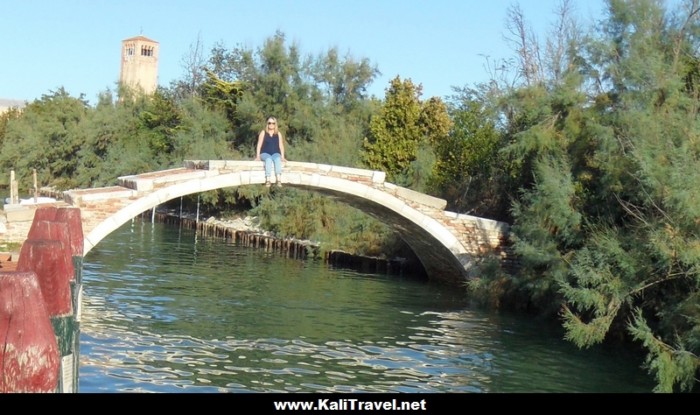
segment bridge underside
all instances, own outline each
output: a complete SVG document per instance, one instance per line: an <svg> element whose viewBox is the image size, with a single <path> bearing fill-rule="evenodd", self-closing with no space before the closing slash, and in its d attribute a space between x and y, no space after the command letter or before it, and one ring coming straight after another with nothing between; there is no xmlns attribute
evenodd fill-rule
<svg viewBox="0 0 700 415"><path fill-rule="evenodd" d="M394 229L401 238L412 250L423 266L430 279L453 284L466 281L466 269L449 249L436 241L434 237L415 223L381 205L372 202L366 199L342 192L306 186L294 186L324 195L358 209Z"/></svg>

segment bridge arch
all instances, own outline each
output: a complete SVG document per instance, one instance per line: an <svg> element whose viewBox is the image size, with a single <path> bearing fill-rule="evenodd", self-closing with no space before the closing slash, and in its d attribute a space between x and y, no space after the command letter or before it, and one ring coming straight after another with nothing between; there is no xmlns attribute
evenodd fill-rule
<svg viewBox="0 0 700 415"><path fill-rule="evenodd" d="M311 163L287 162L283 174L284 186L309 190L328 195L375 217L392 227L412 249L430 276L453 283L465 280L477 254L472 246L469 250L453 226L459 215L444 211L445 201L388 183L383 172ZM207 161L185 161L185 167L119 178L120 186L97 189L74 190L64 193L66 201L81 208L85 238L83 255L87 255L103 238L139 214L178 197L217 189L264 183L264 171L260 162L211 160Z"/></svg>

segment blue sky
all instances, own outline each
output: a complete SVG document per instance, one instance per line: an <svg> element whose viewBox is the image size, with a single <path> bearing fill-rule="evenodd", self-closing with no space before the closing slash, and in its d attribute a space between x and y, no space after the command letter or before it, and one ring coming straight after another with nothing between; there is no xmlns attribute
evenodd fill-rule
<svg viewBox="0 0 700 415"><path fill-rule="evenodd" d="M508 6L519 4L529 24L543 39L555 19L554 11L560 0L430 0L270 0L262 2L226 0L0 0L0 98L30 101L61 87L77 98L82 92L92 104L100 91L115 90L119 75L121 40L141 34L160 42L159 84L165 86L184 75L182 60L199 36L205 47L205 57L214 43L221 42L229 49L238 46L257 48L278 30L284 33L289 42L297 42L302 53L317 55L332 47L357 59L368 58L382 73L370 87L370 93L382 98L390 80L397 76L423 85L423 98L449 96L453 86L469 86L488 80L484 56L499 59L515 56L513 50L504 39ZM580 21L587 27L602 16L604 0L572 0Z"/></svg>

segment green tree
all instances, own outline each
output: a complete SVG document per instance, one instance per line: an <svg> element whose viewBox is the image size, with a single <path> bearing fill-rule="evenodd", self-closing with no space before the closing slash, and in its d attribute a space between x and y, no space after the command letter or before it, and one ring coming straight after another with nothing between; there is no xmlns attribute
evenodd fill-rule
<svg viewBox="0 0 700 415"><path fill-rule="evenodd" d="M75 178L78 187L93 187L113 185L117 176L112 170L111 166L107 165L107 156L118 143L128 137L136 135L138 126L133 113L128 105L116 105L112 94L108 92L100 94L96 107L89 114L85 124L86 140L79 152L79 164Z"/></svg>
<svg viewBox="0 0 700 415"><path fill-rule="evenodd" d="M173 139L181 123L182 114L180 109L175 102L157 89L149 98L146 105L139 114L139 121L141 125L141 135L146 137L152 154L157 156L168 154L174 150Z"/></svg>
<svg viewBox="0 0 700 415"><path fill-rule="evenodd" d="M452 131L443 139L434 143L436 158L432 173L432 183L439 195L448 201L448 209L501 220L506 219L505 206L509 200L503 192L503 179L505 160L500 154L502 135L497 131L493 113L488 109L485 101L480 99L471 91L463 90L452 105L450 112L453 125Z"/></svg>
<svg viewBox="0 0 700 415"><path fill-rule="evenodd" d="M657 380L657 391L691 390L696 387L700 357L700 310L698 304L700 281L700 189L690 184L700 180L700 149L697 138L698 95L693 82L695 70L691 63L697 50L698 2L685 2L684 14L670 15L659 1L609 0L607 19L601 23L601 31L584 44L571 43L566 70L550 80L529 76L527 84L510 95L506 134L511 144L503 151L511 157L520 156L520 192L513 206L515 248L524 267L519 275L492 281L491 285L521 305L555 312L560 306L567 338L582 348L610 339L627 335L641 343L648 352L646 364Z"/></svg>
<svg viewBox="0 0 700 415"><path fill-rule="evenodd" d="M7 129L7 126L10 121L20 118L22 111L19 107L12 107L0 114L0 147L4 141Z"/></svg>
<svg viewBox="0 0 700 415"><path fill-rule="evenodd" d="M358 60L348 54L341 60L337 48L330 48L323 54L319 55L311 65L311 75L316 83L326 92L330 103L334 103L345 111L350 111L362 100L367 98L366 92L368 86L378 73L377 67L372 65L367 58Z"/></svg>
<svg viewBox="0 0 700 415"><path fill-rule="evenodd" d="M243 86L240 82L234 81L226 81L219 78L212 72L208 70L205 72L206 78L201 87L201 91L200 95L203 101L213 109L224 113L232 126L234 127L239 124L237 121L237 105L243 93Z"/></svg>
<svg viewBox="0 0 700 415"><path fill-rule="evenodd" d="M14 170L21 189L28 190L32 185L32 170L36 169L40 185L54 185L64 189L74 186L73 178L78 164L77 155L85 139L81 126L87 116L88 108L87 102L82 98L72 98L64 88L60 88L27 105L19 117L9 120L6 126L0 157L0 165L4 171Z"/></svg>
<svg viewBox="0 0 700 415"><path fill-rule="evenodd" d="M296 44L287 45L284 33L278 32L272 37L267 39L259 50L255 51L247 48L239 47L228 50L221 45L215 47L209 60L211 72L220 80L239 84L242 92L238 97L234 127L235 148L243 154L253 157L258 134L262 126L263 120L268 116L275 116L280 122L280 128L291 146L298 141L307 141L318 135L317 118L315 114L322 96L315 85L309 82L309 76L301 56L300 47Z"/></svg>
<svg viewBox="0 0 700 415"><path fill-rule="evenodd" d="M421 105L420 98L422 87L414 85L410 79L402 81L398 76L391 81L386 93L385 101L378 115L372 118L369 127L369 132L364 144L365 153L364 157L369 168L386 171L388 180L395 181L401 174L406 172L411 164L415 159L419 143L423 137L420 122Z"/></svg>
<svg viewBox="0 0 700 415"><path fill-rule="evenodd" d="M365 100L366 89L378 72L367 59L355 59L349 54L344 58L339 57L336 49L332 48L316 56L303 54L297 43L288 44L284 33L278 31L259 48L254 50L246 47L236 47L229 50L221 44L215 46L208 61L209 72L219 84L236 86L235 119L233 123L234 147L243 154L252 157L263 120L268 116L275 116L280 122L280 128L288 141L289 158L298 160L297 151L303 156L326 162L323 157L336 155L339 151L330 151L335 145L349 150L342 157L353 161L357 158L349 155L356 150L355 142L361 139L374 104ZM216 91L222 88L212 88Z"/></svg>
<svg viewBox="0 0 700 415"><path fill-rule="evenodd" d="M597 154L601 172L598 190L619 208L602 212L614 215L592 219L586 245L572 261L571 276L563 285L562 291L570 304L565 310L565 323L571 339L579 345L585 346L601 341L618 323L644 344L648 352L647 365L657 377L657 391L690 390L695 386L700 365L700 312L698 298L700 283L700 191L691 184L700 178L700 168L697 123L687 121L697 119L698 93L688 88L689 68L681 64L685 55L697 52L698 2L686 2L685 14L674 16L666 13L661 2L611 0L609 4L609 18L603 32L606 36L591 47L592 64L609 87L603 93L608 97L607 118L615 134L606 136Z"/></svg>
<svg viewBox="0 0 700 415"><path fill-rule="evenodd" d="M372 169L386 171L388 180L404 184L412 183L411 166L417 159L420 149L427 151L446 137L451 125L446 107L439 98L432 98L424 103L420 99L422 89L420 85L415 86L410 79L402 81L398 76L391 81L386 93L386 98L377 115L371 118L368 134L364 141L364 159L367 166Z"/></svg>

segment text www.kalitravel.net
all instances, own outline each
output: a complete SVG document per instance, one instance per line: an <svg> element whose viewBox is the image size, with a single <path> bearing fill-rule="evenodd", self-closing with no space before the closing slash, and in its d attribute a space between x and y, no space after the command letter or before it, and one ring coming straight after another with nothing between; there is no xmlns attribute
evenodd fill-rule
<svg viewBox="0 0 700 415"><path fill-rule="evenodd" d="M332 399L320 399L313 401L273 401L274 409L280 411L332 411L336 410L341 411L427 411L426 400L414 401L404 401L395 399L389 400L365 400L354 398Z"/></svg>

